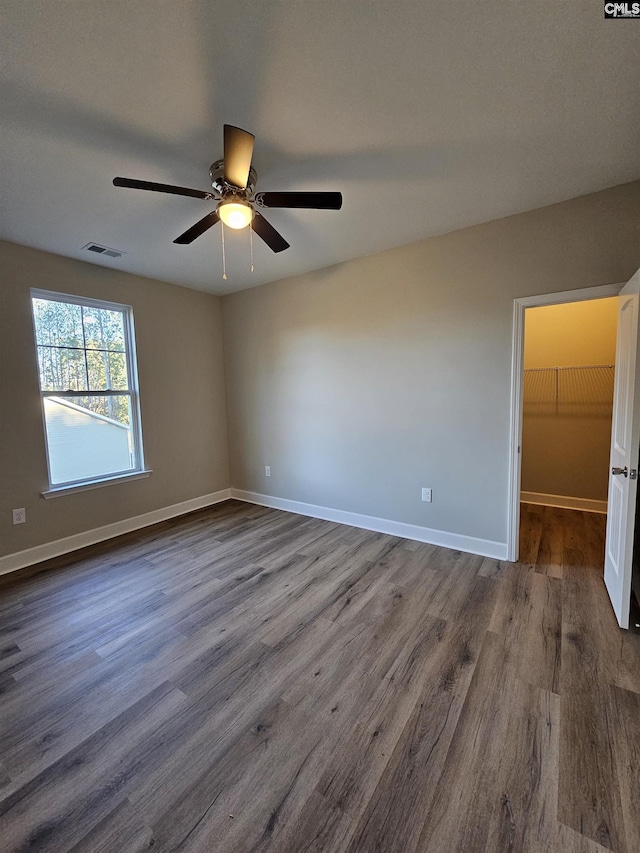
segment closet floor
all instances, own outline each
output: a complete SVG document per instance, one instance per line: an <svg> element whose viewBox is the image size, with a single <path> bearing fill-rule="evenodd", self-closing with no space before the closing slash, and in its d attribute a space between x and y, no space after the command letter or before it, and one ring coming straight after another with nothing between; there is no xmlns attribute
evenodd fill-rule
<svg viewBox="0 0 640 853"><path fill-rule="evenodd" d="M520 512L520 543L519 556L520 562L531 565L536 572L559 578L563 578L563 567L568 566L578 567L583 566L590 571L604 573L604 547L606 527L606 514L521 503Z"/></svg>

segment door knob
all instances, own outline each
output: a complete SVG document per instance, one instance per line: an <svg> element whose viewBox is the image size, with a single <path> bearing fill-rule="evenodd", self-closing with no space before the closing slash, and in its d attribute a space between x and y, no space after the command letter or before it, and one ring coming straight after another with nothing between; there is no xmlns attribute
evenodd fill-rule
<svg viewBox="0 0 640 853"><path fill-rule="evenodd" d="M624 468L616 467L612 467L612 474L615 475L624 475L624 477L628 477L628 468L626 465Z"/></svg>

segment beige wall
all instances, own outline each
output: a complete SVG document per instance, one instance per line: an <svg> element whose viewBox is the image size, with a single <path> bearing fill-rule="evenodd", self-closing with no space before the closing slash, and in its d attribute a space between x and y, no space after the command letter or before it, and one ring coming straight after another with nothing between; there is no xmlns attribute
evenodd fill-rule
<svg viewBox="0 0 640 853"><path fill-rule="evenodd" d="M615 360L618 299L614 297L530 308L525 313L524 368L537 368L594 364L613 364Z"/></svg>
<svg viewBox="0 0 640 853"><path fill-rule="evenodd" d="M224 489L229 485L220 300L215 296L18 246L0 242L0 438L0 555L4 555ZM154 472L149 478L69 495L46 501L39 495L47 486L47 469L29 295L31 286L133 305L138 359L145 462ZM27 524L12 526L11 508L26 507Z"/></svg>
<svg viewBox="0 0 640 853"><path fill-rule="evenodd" d="M603 389L593 381L594 375L584 374L581 384L572 383L570 400L559 399L559 405L549 405L545 400L546 394L537 394L538 404L528 405L525 393L522 445L522 491L576 498L605 501L607 497L612 405L602 406L600 393ZM614 298L532 308L525 311L525 335L524 368L567 367L581 365L614 364L615 358L618 299Z"/></svg>
<svg viewBox="0 0 640 853"><path fill-rule="evenodd" d="M501 542L506 536L512 307L515 297L625 281L639 265L640 182L494 222L222 298L215 296L0 242L0 556L234 486L242 489ZM44 501L39 495L48 482L29 299L30 286L133 304L136 329L146 462L154 471L150 478ZM28 524L13 527L10 509L25 506ZM221 318L224 328L228 421L225 408ZM434 488L433 504L420 502L421 486ZM264 465L272 465L272 478L264 478ZM232 478L228 471L227 427Z"/></svg>
<svg viewBox="0 0 640 853"><path fill-rule="evenodd" d="M242 489L501 542L506 542L511 353L513 298L626 281L640 265L640 183L636 182L539 210L499 220L222 298L232 485ZM433 504L420 502L420 487L433 487ZM264 465L271 465L272 477L264 478Z"/></svg>

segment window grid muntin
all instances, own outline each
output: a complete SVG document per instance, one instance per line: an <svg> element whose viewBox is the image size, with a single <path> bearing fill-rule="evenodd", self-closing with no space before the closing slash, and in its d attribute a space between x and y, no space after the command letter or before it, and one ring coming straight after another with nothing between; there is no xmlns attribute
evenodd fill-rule
<svg viewBox="0 0 640 853"><path fill-rule="evenodd" d="M89 347L85 348L54 345L46 345L35 343L37 348L40 385L41 392L56 390L60 393L75 389L69 388L61 388L57 389L51 388L43 389L43 376L48 368L53 372L55 367L51 361L47 366L41 358L41 350L76 353L84 353L85 379L85 387L77 390L99 393L109 390L131 390L130 373L125 350L99 349ZM109 366L109 378L112 388L91 389L89 382L89 357L94 354L123 357L125 373L125 385L120 389L113 388L113 377L111 373L112 359L108 358ZM105 385L107 381L107 374L105 369Z"/></svg>
<svg viewBox="0 0 640 853"><path fill-rule="evenodd" d="M134 396L134 392L129 389L116 389L94 390L82 389L76 390L72 389L68 389L63 391L49 390L41 391L41 396L46 397L54 396L61 397L96 396Z"/></svg>

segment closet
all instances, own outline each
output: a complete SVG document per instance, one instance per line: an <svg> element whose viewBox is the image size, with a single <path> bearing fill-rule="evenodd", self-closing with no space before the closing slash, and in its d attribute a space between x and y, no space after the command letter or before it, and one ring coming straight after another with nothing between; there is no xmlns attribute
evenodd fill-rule
<svg viewBox="0 0 640 853"><path fill-rule="evenodd" d="M610 298L526 309L523 399L522 470L522 500L526 502L606 512L616 338L617 298Z"/></svg>

